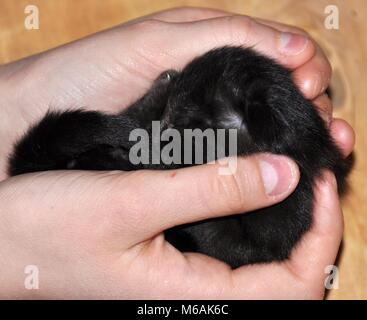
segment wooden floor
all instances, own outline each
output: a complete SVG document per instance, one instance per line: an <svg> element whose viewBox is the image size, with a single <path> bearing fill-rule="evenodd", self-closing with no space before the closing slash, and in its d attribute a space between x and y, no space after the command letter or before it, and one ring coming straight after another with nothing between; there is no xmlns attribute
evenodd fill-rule
<svg viewBox="0 0 367 320"><path fill-rule="evenodd" d="M351 178L352 189L350 195L344 200L345 228L344 243L339 262L340 278L339 289L330 292L328 299L367 299L367 169L367 87L366 83L367 67L367 4L365 0L316 0L312 1L294 0L215 0L209 1L131 0L0 0L0 64L12 61L68 42L150 12L175 6L188 5L214 7L230 11L272 19L297 25L307 30L320 41L332 62L334 73L332 84L337 115L349 121L357 133L356 156L356 165ZM39 30L25 31L24 26L24 8L31 3L39 7L41 20ZM338 5L340 16L340 30L327 30L324 26L324 8L331 3Z"/></svg>

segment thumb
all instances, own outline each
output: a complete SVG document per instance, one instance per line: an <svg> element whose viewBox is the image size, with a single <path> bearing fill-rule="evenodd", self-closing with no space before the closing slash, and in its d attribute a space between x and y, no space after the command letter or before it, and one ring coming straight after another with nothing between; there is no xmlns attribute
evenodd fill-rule
<svg viewBox="0 0 367 320"><path fill-rule="evenodd" d="M241 213L272 205L286 198L295 188L299 180L299 173L297 165L291 160L284 156L267 154L259 154L243 158L228 158L226 164L230 163L230 160L236 161L236 169L230 174L221 174L224 165L222 161L183 169L164 171L141 171L129 176L125 182L129 187L128 195L124 195L134 207L134 219L140 226L145 224L145 236L151 236L174 226L216 217Z"/></svg>
<svg viewBox="0 0 367 320"><path fill-rule="evenodd" d="M299 179L298 167L293 161L284 156L268 154L259 154L243 158L227 158L213 163L182 169L161 171L145 170L127 172L115 171L108 172L76 171L59 171L27 174L13 177L0 184L0 199L18 199L21 195L24 201L11 201L16 208L7 211L19 210L23 221L32 221L26 217L38 216L35 227L49 222L52 230L55 222L59 225L67 225L69 230L99 230L112 225L115 234L132 234L135 240L145 240L171 227L191 222L249 211L272 205L284 199L295 189ZM222 170L229 168L225 165L232 165L232 170Z"/></svg>

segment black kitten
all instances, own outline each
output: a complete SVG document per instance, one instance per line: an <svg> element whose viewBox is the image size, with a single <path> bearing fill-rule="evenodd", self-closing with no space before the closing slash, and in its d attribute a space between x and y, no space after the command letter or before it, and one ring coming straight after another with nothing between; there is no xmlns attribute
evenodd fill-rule
<svg viewBox="0 0 367 320"><path fill-rule="evenodd" d="M200 252L222 260L234 267L246 264L286 259L303 233L309 229L312 221L313 184L323 169L330 169L336 174L339 188L343 186L348 167L330 136L324 123L310 102L305 99L292 82L290 72L273 61L250 50L236 47L225 47L213 50L194 60L180 72L168 71L160 76L146 95L120 114L108 115L97 112L75 111L47 114L43 120L29 131L17 145L10 161L10 175L16 175L28 172L63 169L113 170L166 169L184 167L188 164L134 164L129 161L129 150L137 142L129 141L129 133L136 128L144 128L151 133L153 120L161 120L161 129L174 128L181 132L185 129L238 129L238 155L246 155L258 152L268 152L287 155L295 160L300 167L301 179L295 191L284 202L248 214L210 220L177 227L166 231L166 239L180 250Z"/></svg>

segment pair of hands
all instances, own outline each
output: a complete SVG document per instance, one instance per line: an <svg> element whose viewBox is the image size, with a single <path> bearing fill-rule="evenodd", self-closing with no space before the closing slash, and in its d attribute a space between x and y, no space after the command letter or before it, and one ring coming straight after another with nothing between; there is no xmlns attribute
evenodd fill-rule
<svg viewBox="0 0 367 320"><path fill-rule="evenodd" d="M218 164L167 171L107 172L70 171L36 173L7 178L6 161L15 141L33 123L43 117L50 107L61 110L81 107L109 112L119 111L141 96L164 69L181 69L193 58L215 47L226 45L252 46L293 70L294 79L305 96L313 101L329 125L334 138L346 156L351 152L354 142L353 130L344 121L332 119L332 105L324 92L330 80L331 68L321 49L304 31L286 25L209 9L179 8L156 13L55 49L8 65L0 66L0 180L0 297L81 298L275 298L322 298L324 294L325 267L334 263L342 236L343 224L335 179L332 174L325 172L323 179L317 183L313 226L294 250L289 260L280 263L246 266L233 270L223 263L209 257L194 253L181 253L164 240L163 230L179 224L261 208L281 201L293 191L299 180L298 168L291 160L281 156L259 155L238 159L236 173L231 176L218 175ZM25 290L25 265L35 265L39 267L40 289ZM276 171L276 190L267 192L274 174L268 175L260 168L264 160Z"/></svg>

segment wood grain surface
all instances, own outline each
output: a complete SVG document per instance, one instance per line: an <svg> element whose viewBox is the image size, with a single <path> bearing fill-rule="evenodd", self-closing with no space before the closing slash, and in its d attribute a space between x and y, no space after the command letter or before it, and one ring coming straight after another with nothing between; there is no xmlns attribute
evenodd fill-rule
<svg viewBox="0 0 367 320"><path fill-rule="evenodd" d="M334 72L331 84L336 115L345 119L354 127L357 137L355 152L356 164L350 180L352 188L348 196L344 199L343 206L345 218L345 234L339 261L340 280L338 289L331 290L328 295L328 299L367 299L367 293L367 161L367 89L366 85L367 65L367 0L332 0L311 0L306 1L296 0L214 0L210 1L134 0L0 0L0 64L16 60L77 39L142 15L171 7L186 5L217 8L239 13L275 20L296 25L305 29L317 39L325 50L332 63ZM30 4L38 6L40 13L40 30L28 30L24 29L25 7ZM338 6L340 17L340 28L336 30L329 30L324 27L325 7L331 3Z"/></svg>

